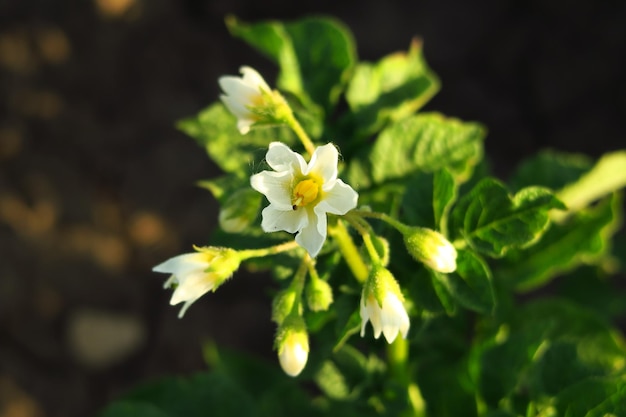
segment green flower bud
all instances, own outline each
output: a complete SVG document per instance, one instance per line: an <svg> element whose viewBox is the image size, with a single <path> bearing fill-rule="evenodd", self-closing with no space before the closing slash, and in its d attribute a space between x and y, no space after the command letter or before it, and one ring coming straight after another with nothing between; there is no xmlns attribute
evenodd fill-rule
<svg viewBox="0 0 626 417"><path fill-rule="evenodd" d="M427 228L411 227L404 231L404 241L408 251L416 260L425 264L433 270L444 273L449 273L456 270L456 263L457 253L454 247L444 236L437 232Z"/></svg>
<svg viewBox="0 0 626 417"><path fill-rule="evenodd" d="M235 192L225 200L221 207L218 220L221 228L225 231L231 233L239 233L245 230L254 222L257 217L262 198L261 194L250 188L243 188Z"/></svg>
<svg viewBox="0 0 626 417"><path fill-rule="evenodd" d="M272 320L280 325L292 312L296 303L300 304L298 299L300 296L298 290L293 286L281 291L274 297L272 305Z"/></svg>
<svg viewBox="0 0 626 417"><path fill-rule="evenodd" d="M333 295L331 286L324 280L317 278L311 278L305 287L307 304L310 310L315 312L320 311L326 311L333 302Z"/></svg>

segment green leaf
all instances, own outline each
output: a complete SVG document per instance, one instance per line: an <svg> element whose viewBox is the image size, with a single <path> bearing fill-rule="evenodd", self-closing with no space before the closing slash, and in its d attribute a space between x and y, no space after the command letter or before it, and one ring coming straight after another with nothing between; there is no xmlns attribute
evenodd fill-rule
<svg viewBox="0 0 626 417"><path fill-rule="evenodd" d="M233 35L241 38L267 56L280 66L280 72L277 82L278 87L294 94L305 103L313 101L326 110L328 115L337 101L346 84L348 75L356 60L356 52L351 33L344 25L335 19L319 17L311 17L288 23L269 21L252 24L246 24L238 21L233 17L229 17L226 22L229 29Z"/></svg>
<svg viewBox="0 0 626 417"><path fill-rule="evenodd" d="M402 120L392 124L381 132L370 153L369 161L371 165L373 180L378 183L405 177L419 171L432 172L445 167L458 179L468 178L473 168L482 158L482 142L485 136L485 129L477 123L463 122L434 113L423 113Z"/></svg>
<svg viewBox="0 0 626 417"><path fill-rule="evenodd" d="M554 400L554 406L558 411L560 415L571 417L596 417L619 416L626 414L626 375L615 377L589 378L578 383L561 392Z"/></svg>
<svg viewBox="0 0 626 417"><path fill-rule="evenodd" d="M209 155L225 172L229 172L242 179L247 179L254 170L255 162L257 163L264 158L269 143L273 141L280 141L289 145L295 144L295 138L289 129L285 127L258 129L254 129L245 135L241 135L236 127L236 120L225 108L221 103L216 103L201 111L198 115L178 122L177 127L182 131L196 140L200 146L204 147Z"/></svg>
<svg viewBox="0 0 626 417"><path fill-rule="evenodd" d="M512 197L501 183L493 179L484 179L476 185L472 191L459 200L458 204L454 207L450 220L450 233L455 238L463 238L473 249L492 257L501 257L509 250L513 248L522 248L530 245L538 240L549 224L549 210L555 208L564 208L563 204L558 200L550 190L540 187L528 187L521 190Z"/></svg>
<svg viewBox="0 0 626 417"><path fill-rule="evenodd" d="M435 173L433 184L433 202L434 220L435 224L444 235L447 235L447 228L448 214L451 208L458 196L458 188L452 174L447 169L443 168Z"/></svg>
<svg viewBox="0 0 626 417"><path fill-rule="evenodd" d="M610 238L616 229L620 220L617 214L622 200L614 196L593 207L579 212L562 224L553 223L538 243L522 251L513 251L497 265L497 275L520 291L528 291L543 285L556 277L581 265L597 263L606 255L610 246Z"/></svg>
<svg viewBox="0 0 626 417"><path fill-rule="evenodd" d="M395 53L384 58L376 64L366 63L358 63L346 93L346 99L352 111L352 121L356 126L358 136L367 136L381 129L388 122L402 119L414 113L433 97L439 89L439 81L436 76L427 66L422 53L422 43L415 39L411 44L408 53Z"/></svg>
<svg viewBox="0 0 626 417"><path fill-rule="evenodd" d="M218 219L221 228L225 231L231 233L240 233L246 231L254 224L259 212L263 198L262 194L252 189L248 179L229 174L224 176L208 180L199 181L198 185L210 191L220 204L220 211Z"/></svg>
<svg viewBox="0 0 626 417"><path fill-rule="evenodd" d="M591 203L608 194L618 190L626 186L626 151L619 151L606 154L596 163L592 170L585 174L577 181L568 185L558 192L558 197L567 205L569 213L577 211L587 206ZM559 220L566 216L566 213L561 213L556 216L555 220Z"/></svg>
<svg viewBox="0 0 626 417"><path fill-rule="evenodd" d="M485 314L490 314L493 309L495 304L494 295L492 284L491 273L485 262L472 252L465 250L459 250L457 258L457 268L455 272L450 274L445 274L432 271L437 280L443 284L447 290L461 306Z"/></svg>
<svg viewBox="0 0 626 417"><path fill-rule="evenodd" d="M593 166L591 159L585 155L564 153L547 150L541 152L529 159L523 162L516 170L509 182L512 190L518 190L527 186L540 185L555 190L560 189L571 183L576 181Z"/></svg>
<svg viewBox="0 0 626 417"><path fill-rule="evenodd" d="M434 191L434 176L429 173L419 172L411 176L403 189L404 193L401 204L401 220L407 224L436 229L436 225L435 214L433 209L434 203L433 197Z"/></svg>
<svg viewBox="0 0 626 417"><path fill-rule="evenodd" d="M332 399L346 399L350 392L350 390L341 372L333 362L328 360L323 363L321 367L316 373L314 378L318 386L326 396Z"/></svg>
<svg viewBox="0 0 626 417"><path fill-rule="evenodd" d="M561 300L544 300L531 303L512 312L515 313L493 331L489 337L477 344L473 353L472 370L479 385L481 395L489 405L496 407L503 399L516 397L539 403L545 400L546 396L553 396L586 378L618 375L626 369L626 352L623 342L600 316L578 305Z"/></svg>
<svg viewBox="0 0 626 417"><path fill-rule="evenodd" d="M209 409L212 416L230 416L235 415L258 416L257 408L252 399L245 391L227 376L213 371L212 373L200 373L188 378L170 378L140 386L124 399L133 404L151 404L165 415L172 417L204 417ZM154 417L161 416L152 410Z"/></svg>

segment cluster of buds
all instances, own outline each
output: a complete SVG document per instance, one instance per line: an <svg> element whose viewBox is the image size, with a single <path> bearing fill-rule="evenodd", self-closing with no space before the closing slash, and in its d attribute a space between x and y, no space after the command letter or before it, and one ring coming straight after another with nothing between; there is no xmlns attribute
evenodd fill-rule
<svg viewBox="0 0 626 417"><path fill-rule="evenodd" d="M275 295L271 317L278 327L275 344L280 364L287 375L297 376L305 369L309 352L309 339L303 314L305 306L312 312L327 310L333 302L332 287L316 273L314 259L320 252L328 236L328 215L342 216L361 233L370 257L370 266L360 279L363 283L360 305L361 337L365 335L367 322L371 323L376 340L382 333L389 344L400 335L405 339L411 326L400 285L386 266L388 253L381 258L372 242L365 212L357 213L358 192L338 178L339 151L332 142L315 148L293 115L287 102L278 91L272 90L258 72L249 67L241 67L242 77L224 76L218 80L224 92L220 99L237 119L237 129L244 135L257 126L283 124L290 126L301 140L310 157L309 161L279 141L270 143L265 159L271 169L252 175L250 181L251 189L243 189L230 196L223 205L219 218L220 226L227 232L242 232L256 216L257 192L264 195L270 204L262 210L261 228L266 232L285 231L296 235L294 245L285 244L270 248L241 250L213 247L196 248L196 252L177 256L155 267L153 271L171 274L164 287L174 289L170 303L174 305L183 302L179 317L183 316L190 305L207 292L214 291L232 275L246 259L270 255L299 246L305 250L302 264L289 286ZM431 229L407 226L391 219L389 223L402 233L407 250L417 261L438 272L450 273L456 270L456 249L443 235ZM345 257L361 255L346 250L342 252ZM342 239L337 239L338 244L342 249ZM343 236L350 241L349 233Z"/></svg>

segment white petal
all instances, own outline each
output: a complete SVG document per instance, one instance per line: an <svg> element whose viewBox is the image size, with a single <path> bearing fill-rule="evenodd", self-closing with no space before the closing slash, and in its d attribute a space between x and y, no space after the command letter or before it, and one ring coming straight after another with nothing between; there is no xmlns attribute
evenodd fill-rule
<svg viewBox="0 0 626 417"><path fill-rule="evenodd" d="M182 254L169 259L151 269L155 272L166 273L179 276L194 272L199 270L202 271L208 267L208 262L205 254L198 252Z"/></svg>
<svg viewBox="0 0 626 417"><path fill-rule="evenodd" d="M373 330L375 339L378 339L380 337L382 330L381 309L376 300L372 297L366 304L366 308L368 309L369 317Z"/></svg>
<svg viewBox="0 0 626 417"><path fill-rule="evenodd" d="M276 209L283 210L292 210L291 189L293 178L291 171L283 171L279 172L267 171L263 171L260 173L256 174L251 177L250 182L253 189L265 195L270 203L274 205Z"/></svg>
<svg viewBox="0 0 626 417"><path fill-rule="evenodd" d="M338 152L335 146L331 143L318 147L313 154L306 170L305 174L315 174L321 177L326 182L336 180L338 172L337 168L338 160Z"/></svg>
<svg viewBox="0 0 626 417"><path fill-rule="evenodd" d="M365 301L361 300L360 305L360 316L362 321L361 325L361 329L360 336L364 337L365 333L365 329L370 317L369 311L366 307Z"/></svg>
<svg viewBox="0 0 626 417"><path fill-rule="evenodd" d="M300 154L294 152L286 145L280 142L271 142L266 157L267 164L276 171L287 171L285 170L295 171L294 174L302 174L306 167L306 163Z"/></svg>
<svg viewBox="0 0 626 417"><path fill-rule="evenodd" d="M258 90L259 87L268 92L272 90L270 88L267 84L261 75L254 69L248 66L243 66L240 68L240 72L243 76L243 81L247 84L251 86L255 86Z"/></svg>
<svg viewBox="0 0 626 417"><path fill-rule="evenodd" d="M246 84L241 78L233 76L222 76L218 81L223 91L230 97L245 104L252 105L254 99L260 96L259 90L253 86Z"/></svg>
<svg viewBox="0 0 626 417"><path fill-rule="evenodd" d="M318 204L325 212L342 215L355 208L358 200L358 193L348 185L341 180L338 179L328 185L326 183L322 188L324 192L324 199Z"/></svg>
<svg viewBox="0 0 626 417"><path fill-rule="evenodd" d="M254 121L253 117L254 117L253 113L251 112L245 107L244 102L239 101L235 98L224 95L221 95L220 98L229 111L239 120L244 119L248 120L252 122Z"/></svg>
<svg viewBox="0 0 626 417"><path fill-rule="evenodd" d="M282 368L287 375L294 377L300 374L305 367L308 357L308 352L302 344L298 343L287 343L280 353L279 356L279 361Z"/></svg>
<svg viewBox="0 0 626 417"><path fill-rule="evenodd" d="M305 210L292 210L290 206L288 210L277 209L272 203L262 211L262 229L266 232L273 232L283 230L289 233L294 233L306 227L309 221Z"/></svg>
<svg viewBox="0 0 626 417"><path fill-rule="evenodd" d="M402 303L395 294L389 291L383 302L382 315L381 313L382 331L388 343L392 343L400 332L405 339L409 329L410 323L407 313Z"/></svg>
<svg viewBox="0 0 626 417"><path fill-rule="evenodd" d="M314 210L307 210L308 218L308 224L300 230L295 239L298 244L306 250L312 258L315 258L321 249L326 238L326 217L324 213L321 217L316 214ZM323 221L323 225L319 224ZM299 211L306 211L304 210L296 210Z"/></svg>
<svg viewBox="0 0 626 417"><path fill-rule="evenodd" d="M240 119L237 123L237 128L239 131L241 135L246 135L250 130L251 125L254 124L254 121L245 119Z"/></svg>
<svg viewBox="0 0 626 417"><path fill-rule="evenodd" d="M182 302L193 302L211 290L215 287L215 279L213 279L213 274L201 271L196 273L180 276L179 277L179 284L173 293L170 302L171 306Z"/></svg>

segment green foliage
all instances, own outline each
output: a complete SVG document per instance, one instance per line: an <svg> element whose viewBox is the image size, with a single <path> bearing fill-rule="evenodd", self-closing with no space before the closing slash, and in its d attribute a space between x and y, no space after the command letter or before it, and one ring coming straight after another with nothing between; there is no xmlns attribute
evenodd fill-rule
<svg viewBox="0 0 626 417"><path fill-rule="evenodd" d="M271 141L279 141L289 144L295 143L293 135L288 129L281 127L274 129L256 129L245 135L241 135L235 126L235 119L225 108L221 103L216 103L201 111L197 116L181 120L177 125L179 129L196 140L200 146L204 147L211 159L217 163L221 169L239 178L247 179L254 170L254 163L263 159L264 151Z"/></svg>
<svg viewBox="0 0 626 417"><path fill-rule="evenodd" d="M432 172L445 167L451 171L456 177L467 178L471 173L472 168L477 164L482 156L482 144L485 134L485 129L475 123L465 123L455 119L446 118L441 115L433 113L427 113L408 117L391 125L382 131L371 150L369 158L373 180L378 183L405 177L420 171Z"/></svg>
<svg viewBox="0 0 626 417"><path fill-rule="evenodd" d="M497 180L491 179L485 179L478 183L469 193L459 200L458 204L453 209L450 221L450 229L452 236L466 241L473 249L492 257L501 257L511 248L524 248L536 242L549 224L549 211L556 208L564 209L565 207L550 190L540 187L526 187L511 197L505 186Z"/></svg>
<svg viewBox="0 0 626 417"><path fill-rule="evenodd" d="M512 411L522 414L527 404L532 401L538 409L547 409L554 406L554 398L558 409L563 412L556 415L567 415L564 410L572 408L572 402L563 402L582 381L587 381L587 385L601 385L602 379L621 377L626 369L626 350L622 339L596 314L564 300L546 300L534 302L511 311L510 316L492 325L492 330L479 338L472 353L472 368L481 396L489 408L495 408L505 405ZM597 403L597 398L578 401L579 405ZM576 413L571 415L587 415ZM515 408L521 404L520 409Z"/></svg>
<svg viewBox="0 0 626 417"><path fill-rule="evenodd" d="M328 114L332 110L345 86L349 74L356 60L356 53L351 34L339 21L325 18L308 18L289 23L274 21L255 24L244 24L233 18L228 18L227 25L232 34L243 39L278 64L281 70L277 82L278 87L292 93L305 103L313 102L324 109Z"/></svg>
<svg viewBox="0 0 626 417"><path fill-rule="evenodd" d="M376 64L366 63L359 63L356 67L346 93L346 99L352 111L347 117L354 126L357 136L366 136L378 131L388 123L402 119L413 114L429 100L439 89L439 82L436 76L427 66L423 56L421 42L414 40L411 44L408 53L395 53L384 58Z"/></svg>
<svg viewBox="0 0 626 417"><path fill-rule="evenodd" d="M295 116L292 124L256 127L241 136L234 117L219 102L178 123L179 128L197 141L225 175L199 182L220 203L220 228L213 235L210 243L247 252L293 241L292 233L266 233L260 228L259 210L267 205L266 198L251 188L250 175L265 170L264 155L271 141L281 141L295 150L311 150L298 127L318 144L332 141L341 149L339 176L359 193L359 208L342 216L328 216L329 238L313 263L301 248L242 259L250 271L270 271L277 284L271 291L278 297L289 287L289 311L305 322L311 344L304 371L295 380L283 374L277 364L207 346L204 353L211 370L184 378L170 378L140 386L103 410L99 417L284 416L484 416L488 417L547 416L587 417L626 414L626 345L613 322L625 313L623 293L614 289L612 276L626 260L623 243L614 246L613 238L621 225L623 206L620 189L626 185L626 151L611 152L595 162L585 156L545 151L523 162L506 184L492 176L483 157L486 129L478 123L418 111L439 90L439 79L427 65L420 41L413 41L407 52L391 54L374 63L358 61L351 33L335 19L316 17L290 22L269 21L249 24L228 17L228 30L278 65L276 87ZM407 341L374 340L370 321L361 339L361 296L364 282L373 264L386 266L398 282L411 323ZM411 258L404 244L403 233L423 227L455 246L434 244L425 251L457 262L452 273L436 272L431 259ZM300 293L312 294L309 268L313 268L332 292L332 302L327 308L310 308ZM517 293L541 290L520 298Z"/></svg>

